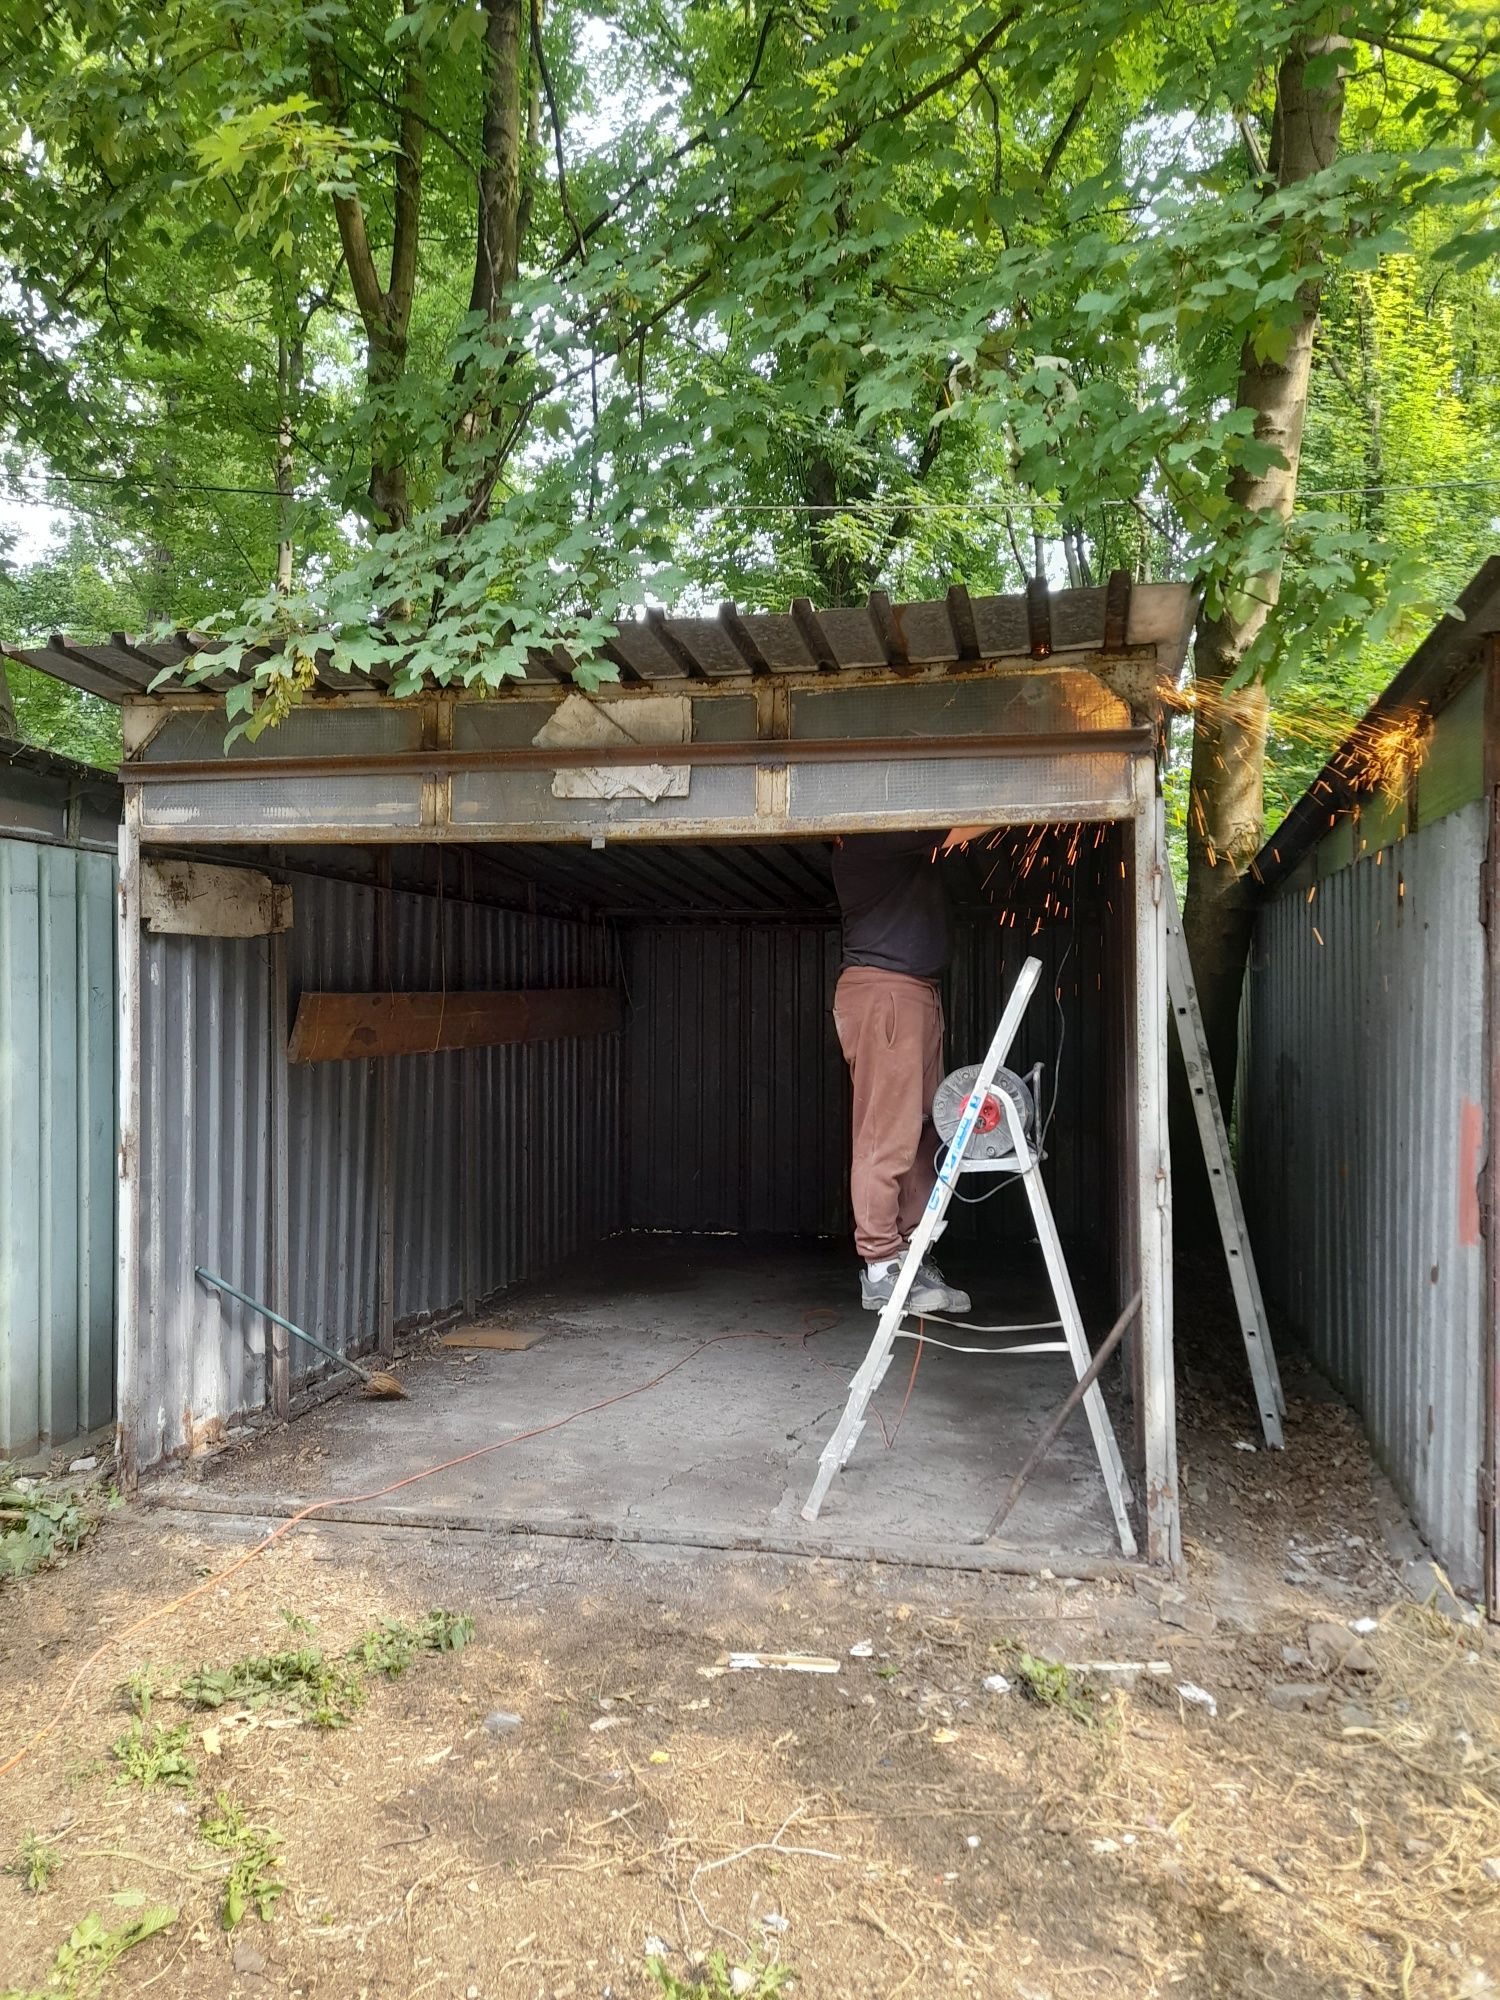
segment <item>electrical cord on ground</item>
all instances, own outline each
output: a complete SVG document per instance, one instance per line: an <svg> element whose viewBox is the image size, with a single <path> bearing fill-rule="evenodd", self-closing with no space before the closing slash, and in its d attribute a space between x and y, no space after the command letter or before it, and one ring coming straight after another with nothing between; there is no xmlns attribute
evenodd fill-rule
<svg viewBox="0 0 1500 2000"><path fill-rule="evenodd" d="M808 1326L801 1337L755 1330L723 1333L709 1337L647 1380L552 1420L444 1460L360 1494L331 1496L306 1505L264 1536L252 1548L220 1570L103 1640L84 1661L65 1690L61 1703L40 1730L0 1764L0 1778L7 1775L55 1733L75 1705L82 1686L99 1661L130 1638L227 1581L274 1546L301 1523L340 1507L365 1505L444 1472L480 1460L502 1449L555 1432L575 1421L652 1390L715 1345L734 1340L776 1340L805 1346L810 1337L828 1328Z"/></svg>

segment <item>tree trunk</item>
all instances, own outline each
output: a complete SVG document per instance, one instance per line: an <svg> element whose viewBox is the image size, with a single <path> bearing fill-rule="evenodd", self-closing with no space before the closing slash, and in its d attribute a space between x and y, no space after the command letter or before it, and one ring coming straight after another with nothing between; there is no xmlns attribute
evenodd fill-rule
<svg viewBox="0 0 1500 2000"><path fill-rule="evenodd" d="M1188 895L1184 919L1217 1083L1227 1111L1233 1091L1240 997L1255 908L1248 868L1263 841L1265 756L1269 708L1265 684L1257 682L1226 696L1225 689L1273 611L1281 585L1279 564L1217 618L1199 617L1195 650L1197 694L1188 821ZM1293 509L1319 305L1319 285L1311 280L1298 295L1300 314L1283 360L1259 359L1248 341L1241 358L1237 405L1253 412L1256 437L1277 446L1285 462L1258 476L1236 472L1230 495L1240 507L1289 517ZM1309 62L1345 45L1333 38L1294 43L1279 69L1268 174L1279 189L1293 185L1330 166L1337 153L1344 98L1342 71L1318 88L1307 85Z"/></svg>
<svg viewBox="0 0 1500 2000"><path fill-rule="evenodd" d="M519 270L519 227L522 204L521 59L521 0L485 0L485 87L483 104L476 253L470 308L493 320L500 315L505 290L514 280ZM532 0L538 9L538 32L540 28L540 0Z"/></svg>
<svg viewBox="0 0 1500 2000"><path fill-rule="evenodd" d="M375 525L382 530L405 528L410 518L406 457L394 406L405 374L409 327L417 273L425 132L423 117L425 79L420 56L410 36L399 96L399 131L394 170L392 244L389 286L382 286L372 253L363 205L356 192L336 192L332 198L348 275L366 335L366 384L374 415L369 494ZM309 75L334 124L347 124L338 52L326 41L309 44ZM406 12L414 11L413 0L406 0Z"/></svg>

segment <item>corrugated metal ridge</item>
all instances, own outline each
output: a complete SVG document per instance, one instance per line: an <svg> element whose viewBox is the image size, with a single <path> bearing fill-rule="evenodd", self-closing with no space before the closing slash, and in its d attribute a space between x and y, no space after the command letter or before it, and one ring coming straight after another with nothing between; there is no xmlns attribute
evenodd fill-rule
<svg viewBox="0 0 1500 2000"><path fill-rule="evenodd" d="M1415 709L1436 715L1454 697L1478 665L1482 641L1500 630L1500 553L1488 559L1456 600L1463 617L1445 616L1431 631L1334 752L1317 777L1268 838L1256 860L1255 873L1268 891L1328 832L1328 815L1348 806L1375 788L1359 786L1350 776L1361 743L1375 724Z"/></svg>
<svg viewBox="0 0 1500 2000"><path fill-rule="evenodd" d="M120 783L117 772L104 767L94 766L31 743L0 737L0 783L7 768L16 767L41 775L97 788L102 792L115 794L117 806Z"/></svg>
<svg viewBox="0 0 1500 2000"><path fill-rule="evenodd" d="M818 609L800 598L784 613L742 611L727 601L712 615L670 615L657 611L618 624L602 648L627 684L722 682L789 672L888 671L895 679L931 666L970 670L989 659L1025 654L1037 659L1143 645L1160 647L1164 672L1180 663L1191 621L1191 594L1187 584L1133 584L1122 570L1101 587L974 596L954 583L943 598L891 604L882 592L873 592L864 606ZM0 645L0 653L67 683L115 701L148 692L156 676L222 644L203 634L184 630L166 641L134 639L118 632L105 644L82 644L58 632L41 648ZM563 645L532 654L528 679L569 685L577 662ZM336 693L362 689L365 681L320 672L318 687ZM218 692L233 682L224 677L209 684Z"/></svg>

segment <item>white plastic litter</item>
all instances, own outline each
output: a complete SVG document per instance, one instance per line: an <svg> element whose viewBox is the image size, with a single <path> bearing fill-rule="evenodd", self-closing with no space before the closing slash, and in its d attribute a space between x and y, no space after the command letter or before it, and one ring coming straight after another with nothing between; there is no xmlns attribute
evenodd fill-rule
<svg viewBox="0 0 1500 2000"><path fill-rule="evenodd" d="M1366 1616L1352 1621L1350 1628L1357 1635L1364 1636L1374 1632L1378 1629L1378 1620L1372 1617Z"/></svg>
<svg viewBox="0 0 1500 2000"><path fill-rule="evenodd" d="M1002 1674L997 1673L985 1677L982 1684L985 1691L994 1694L1001 1695L1009 1693L1012 1687L1010 1680Z"/></svg>
<svg viewBox="0 0 1500 2000"><path fill-rule="evenodd" d="M849 1649L849 1657L857 1659L866 1659L873 1656L873 1643L867 1640L862 1640L852 1645Z"/></svg>
<svg viewBox="0 0 1500 2000"><path fill-rule="evenodd" d="M1184 1701L1206 1708L1210 1716L1217 1716L1217 1700L1211 1693L1194 1683L1186 1681L1177 1686L1176 1691Z"/></svg>

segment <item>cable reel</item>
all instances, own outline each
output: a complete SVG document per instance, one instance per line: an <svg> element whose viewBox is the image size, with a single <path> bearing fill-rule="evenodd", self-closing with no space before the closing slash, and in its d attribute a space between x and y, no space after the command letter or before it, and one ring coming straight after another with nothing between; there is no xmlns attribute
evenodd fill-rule
<svg viewBox="0 0 1500 2000"><path fill-rule="evenodd" d="M984 1100L965 1157L971 1161L996 1161L1014 1159L1014 1151L998 1093L1003 1093L1015 1108L1027 1141L1035 1142L1042 1065L1038 1063L1025 1077L1009 1069L1000 1067ZM977 1064L951 1072L939 1085L932 1104L932 1121L944 1144L951 1143L981 1070Z"/></svg>

